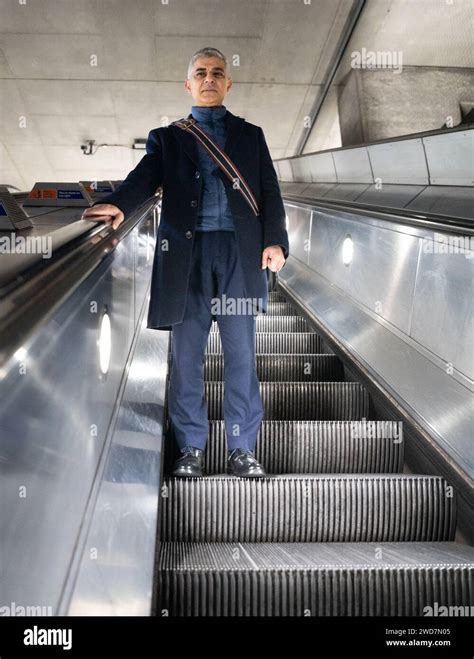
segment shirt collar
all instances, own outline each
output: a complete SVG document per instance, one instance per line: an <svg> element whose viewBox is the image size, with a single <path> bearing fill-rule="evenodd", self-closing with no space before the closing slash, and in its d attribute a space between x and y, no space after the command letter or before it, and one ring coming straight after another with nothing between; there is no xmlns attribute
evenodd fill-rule
<svg viewBox="0 0 474 659"><path fill-rule="evenodd" d="M191 109L192 116L198 121L212 121L221 120L225 117L227 110L224 105L214 106L195 106L193 105Z"/></svg>

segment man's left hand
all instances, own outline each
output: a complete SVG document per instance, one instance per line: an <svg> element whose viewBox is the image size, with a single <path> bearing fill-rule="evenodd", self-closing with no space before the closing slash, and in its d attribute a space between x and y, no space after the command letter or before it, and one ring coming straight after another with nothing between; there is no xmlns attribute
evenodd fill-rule
<svg viewBox="0 0 474 659"><path fill-rule="evenodd" d="M282 248L278 245L274 245L265 248L262 253L262 269L265 269L267 267L273 272L278 272L283 266L285 262L284 254Z"/></svg>

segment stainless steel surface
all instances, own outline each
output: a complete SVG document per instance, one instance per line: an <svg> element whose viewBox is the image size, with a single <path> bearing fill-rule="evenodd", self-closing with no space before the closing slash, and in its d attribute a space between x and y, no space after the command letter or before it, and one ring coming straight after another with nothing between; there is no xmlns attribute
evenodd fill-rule
<svg viewBox="0 0 474 659"><path fill-rule="evenodd" d="M473 589L474 549L445 541L455 538L457 494L443 477L401 473L406 446L405 435L392 406L379 422L366 419L374 410L363 387L351 377L352 362L344 363L344 373L322 372L318 365L323 357L335 367L339 360L334 354L283 354L295 348L294 341L275 341L278 330L284 339L310 336L310 332L288 334L283 322L296 316L266 316L267 341L257 332L257 364L265 413L257 441L256 455L268 471L266 479L238 478L226 474L227 445L222 417L223 358L213 330L205 359L205 393L210 420L210 432L205 454L205 477L182 479L169 476L178 451L171 427L165 442L165 495L161 501L157 582L157 615L177 616L296 615L316 615L420 615L424 607L435 603L462 605L469 603ZM281 292L290 293L290 301L299 307L301 301L281 279L278 294L272 293L269 311L278 312L282 307ZM315 273L292 255L284 269L298 265L305 273L307 282L314 286ZM305 301L300 311L315 323ZM313 367L311 375L301 369L305 363ZM414 227L408 237L418 240ZM368 226L376 231L384 228L376 224ZM318 350L326 347L318 336ZM351 355L349 342L344 356ZM341 421L349 411L351 420Z"/></svg>
<svg viewBox="0 0 474 659"><path fill-rule="evenodd" d="M342 207L321 201L316 204L289 202L292 206L298 205L307 210L314 208L312 221L316 232L318 221L327 226L327 233L332 236L332 242L328 239L318 264L322 262L324 266L324 276L331 280L335 275L341 287L351 279L345 277L344 272L353 266L343 266L341 249L338 255L329 255L328 250L342 246L342 241L346 235L340 229L340 222L346 227L362 227L362 233L373 231L375 236L381 230L384 237L383 242L393 240L389 252L393 252L400 241L398 234L407 241L411 238L417 241L420 253L426 253L429 247L440 241L446 242L453 239L452 229L448 226L441 226L430 222L425 229L416 222L404 224L402 217L389 215L389 221L384 220L385 213L372 213L365 215L365 209L342 210ZM385 320L384 304L368 305L353 294L353 302L358 305L369 315L377 320L445 371L446 365L445 359L413 338L410 334L400 330L396 321ZM409 289L399 292L398 304L409 298L413 314L413 299L415 288L415 279L409 282ZM457 240L461 239L463 246L473 243L473 230L461 228L455 235ZM451 375L472 390L473 380L465 376L464 372L455 367ZM465 294L468 311L465 319L461 321L461 326L470 325L470 296ZM455 255L468 261L466 267L469 272L472 261L468 253ZM400 274L386 273L391 281L395 276L395 283L390 284L392 290L397 284ZM370 249L370 242L362 243L362 254ZM406 258L404 251L399 253L401 266ZM367 286L368 291L374 286L373 281L369 281ZM396 259L393 253L388 259L392 264ZM364 271L369 271L371 266L364 263ZM311 252L311 244L307 256L315 253L314 246ZM340 269L343 273L342 277L337 275ZM439 258L443 259L446 255L440 253ZM411 313L409 323L411 328ZM311 265L312 259L307 261Z"/></svg>
<svg viewBox="0 0 474 659"><path fill-rule="evenodd" d="M380 544L342 543L300 543L296 546L291 543L233 543L163 543L159 563L162 585L158 610L173 616L414 616L426 615L425 607L456 606L472 607L474 549L449 542L422 543L403 543Z"/></svg>
<svg viewBox="0 0 474 659"><path fill-rule="evenodd" d="M65 593L62 600L61 610L67 615L118 616L149 616L151 611L156 545L158 503L161 492L161 469L169 332L146 329L143 321L134 353L118 415L101 473L97 478L97 494L87 513L84 531L81 535Z"/></svg>
<svg viewBox="0 0 474 659"><path fill-rule="evenodd" d="M306 263L308 263L310 244L311 216L312 212L310 209L288 203L285 208L288 220L288 233L292 248L292 253L297 258Z"/></svg>
<svg viewBox="0 0 474 659"><path fill-rule="evenodd" d="M282 302L278 301L269 301L267 305L267 315L278 316L295 316L299 315L297 311L292 304L286 301ZM260 314L264 314L261 311Z"/></svg>
<svg viewBox="0 0 474 659"><path fill-rule="evenodd" d="M39 213L33 216L30 211L34 209L25 207L25 209L30 215L35 226L45 226L54 227L60 225L68 225L79 222L84 208L57 208L53 210L48 207L39 207L37 208L43 211L47 208L48 212Z"/></svg>
<svg viewBox="0 0 474 659"><path fill-rule="evenodd" d="M413 312L410 335L413 339L444 360L446 371L453 367L474 381L474 297L473 293L474 275L474 251L446 254L427 253L422 248L419 258L418 270L413 298ZM434 245L443 245L437 240ZM474 435L474 426L471 433Z"/></svg>
<svg viewBox="0 0 474 659"><path fill-rule="evenodd" d="M71 243L71 246L54 253L46 265L42 264L30 271L26 270L12 282L8 281L8 287L0 299L0 331L2 335L2 342L0 346L0 367L8 369L8 363L13 357L14 353L29 341L41 324L46 323L51 315L61 304L109 255L113 251L119 252L124 249L124 239L151 210L156 200L154 199L145 203L135 214L128 218L114 231L109 224L105 227L103 223L83 221L73 222L62 235L73 236L78 226L81 236ZM135 259L134 244L128 249ZM135 264L132 260L132 282ZM133 311L130 322L134 321ZM14 257L11 262L17 263ZM135 306L132 300L132 311Z"/></svg>
<svg viewBox="0 0 474 659"><path fill-rule="evenodd" d="M331 420L356 420L367 417L369 412L369 403L368 394L363 386L355 382L260 382L260 391L265 410L265 419L288 419L302 420L314 418L316 414L318 419ZM208 404L208 413L209 419L223 419L223 409L224 389L223 382L217 382L207 381L205 385L205 393Z"/></svg>
<svg viewBox="0 0 474 659"><path fill-rule="evenodd" d="M420 240L399 230L393 230L394 226L378 227L368 225L354 216L326 212L316 209L313 214L310 248L309 266L343 291L350 297L355 299L405 332L409 331L413 291L420 247ZM342 251L343 243L347 236L351 237L353 244L353 261L348 265L343 264Z"/></svg>
<svg viewBox="0 0 474 659"><path fill-rule="evenodd" d="M454 539L455 519L455 500L446 496L446 480L432 476L378 475L305 475L276 475L262 479L243 478L237 479L224 476L208 476L204 478L182 479L171 478L166 480L167 495L162 502L161 539L165 542L315 542L354 542L445 541Z"/></svg>
<svg viewBox="0 0 474 659"><path fill-rule="evenodd" d="M404 447L403 428L400 422L378 421L264 420L260 428L255 455L269 474L378 473L396 473L403 471ZM224 420L212 420L210 424L209 441L205 456L205 474L225 474L227 454ZM176 443L170 437L166 447L166 453L172 459L178 457ZM333 354L326 356L337 359Z"/></svg>
<svg viewBox="0 0 474 659"><path fill-rule="evenodd" d="M292 330L283 332L266 332L256 331L256 352L263 354L288 353L309 354L322 352L321 338L316 333L307 331L297 331ZM219 332L210 331L206 353L222 353L222 346ZM304 322L304 318L299 320Z"/></svg>
<svg viewBox="0 0 474 659"><path fill-rule="evenodd" d="M94 503L117 412L117 398L123 385L131 346L136 332L134 309L135 276L149 281L150 269L135 270L135 250L137 226L123 238L116 249L102 261L42 324L38 325L30 318L33 331L30 337L0 371L0 465L2 489L2 511L0 515L0 533L2 564L1 604L38 605L50 607L53 614L57 613L64 590L78 576L70 569L77 557L76 552L89 523L94 530ZM98 552L96 567L110 574L121 559L122 551L135 551L137 547L120 546L124 534L113 536L113 524L107 537L107 554ZM111 356L108 371L102 374L99 361L99 335L101 319L105 310L109 314L111 325ZM115 501L121 500L123 507L142 504L125 502L133 494L125 480L119 493L120 485L113 486ZM119 461L122 468L127 461L126 450L120 454L120 448L108 463L113 471ZM142 503L148 511L154 506L145 491ZM94 547L84 547L89 561L94 561ZM140 607L151 591L148 583L147 590L140 593ZM104 490L110 491L110 474L105 473ZM134 612L137 603L130 601L121 605ZM141 563L137 569L149 574L150 564ZM134 519L138 530L144 519L139 513ZM132 450L130 465L136 464L137 457ZM127 445L123 433L117 443ZM160 401L160 392L155 389L156 401ZM137 280L138 290L145 290ZM153 429L157 423L150 417ZM145 581L136 581L136 588ZM144 473L151 467L144 465ZM131 420L137 420L135 411ZM88 599L82 590L81 597Z"/></svg>
<svg viewBox="0 0 474 659"><path fill-rule="evenodd" d="M290 257L284 268L279 274L284 290L288 289L334 336L346 345L351 355L382 383L394 401L407 410L428 433L434 437L440 448L471 481L474 477L474 458L472 448L472 429L474 425L471 391L443 368L437 365L411 343L372 316L354 300L326 279L297 260ZM442 306L433 301L433 312L439 310L442 314Z"/></svg>
<svg viewBox="0 0 474 659"><path fill-rule="evenodd" d="M155 248L159 219L159 213L154 210L147 218L138 225L134 235L136 241L135 254L135 322L137 323L141 309L142 303L150 283L150 276Z"/></svg>
<svg viewBox="0 0 474 659"><path fill-rule="evenodd" d="M257 333L264 332L308 332L310 328L304 318L300 316L284 316L272 317L265 314L256 316L256 329ZM217 331L217 327L213 327L210 331Z"/></svg>
<svg viewBox="0 0 474 659"><path fill-rule="evenodd" d="M326 382L343 380L344 375L341 362L335 355L325 354L297 354L291 355L273 354L256 354L257 375L260 381L267 381L276 380L282 382L294 381L298 382L315 381ZM207 381L219 381L224 379L224 359L222 353L207 353L204 367L204 376Z"/></svg>
<svg viewBox="0 0 474 659"><path fill-rule="evenodd" d="M0 290L4 295L3 287L17 278L35 263L44 262L46 265L57 250L80 236L90 232L93 227L89 222L83 221L70 223L66 226L59 225L49 226L37 225L36 218L33 218L34 227L23 231L12 234L0 231L0 239L7 237L16 237L28 238L35 245L35 249L25 250L2 253L0 261Z"/></svg>

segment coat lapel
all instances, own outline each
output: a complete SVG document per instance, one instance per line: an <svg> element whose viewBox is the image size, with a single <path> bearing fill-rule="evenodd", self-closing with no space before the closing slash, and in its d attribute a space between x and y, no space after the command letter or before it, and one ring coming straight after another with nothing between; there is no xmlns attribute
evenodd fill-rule
<svg viewBox="0 0 474 659"><path fill-rule="evenodd" d="M226 141L223 150L230 156L237 143L238 137L243 126L245 120L227 111L226 118ZM176 126L170 126L176 138L191 160L195 163L196 167L200 166L198 154L196 138L190 133Z"/></svg>

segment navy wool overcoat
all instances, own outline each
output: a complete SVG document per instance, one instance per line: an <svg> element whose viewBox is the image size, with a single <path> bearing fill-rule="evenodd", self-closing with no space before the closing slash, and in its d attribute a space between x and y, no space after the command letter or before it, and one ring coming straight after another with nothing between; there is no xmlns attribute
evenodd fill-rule
<svg viewBox="0 0 474 659"><path fill-rule="evenodd" d="M147 323L147 328L171 330L173 324L180 323L184 316L193 245L203 181L200 173L196 137L176 126L171 125L151 130L146 143L146 154L115 191L95 203L108 203L116 205L127 217L162 187L162 207L153 264L150 298ZM286 259L290 255L285 212L277 177L262 129L227 111L225 116L227 136L224 148L251 189L260 209L260 215L256 216L239 191L219 168L217 172L224 184L234 224L236 237L246 288L246 298L256 299L259 311L267 312L269 269L261 269L262 251L266 246L281 245Z"/></svg>

